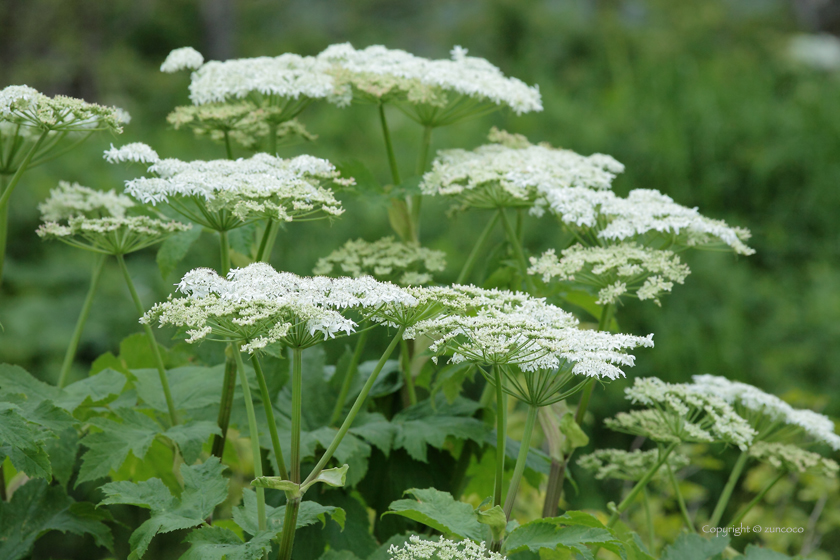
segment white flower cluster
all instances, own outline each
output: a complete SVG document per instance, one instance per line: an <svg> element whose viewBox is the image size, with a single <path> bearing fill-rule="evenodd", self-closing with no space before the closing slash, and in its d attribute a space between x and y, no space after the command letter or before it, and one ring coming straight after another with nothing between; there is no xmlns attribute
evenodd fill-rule
<svg viewBox="0 0 840 560"><path fill-rule="evenodd" d="M413 331L434 339L429 349L436 354L450 354L450 363L471 362L488 365L517 365L522 371L553 370L569 365L572 373L592 377L614 379L624 375L619 366L633 366L635 357L626 353L628 349L653 346L652 335L641 337L579 329L577 319L572 315L540 299L470 287L472 302L465 306L466 312L446 314L419 322Z"/></svg>
<svg viewBox="0 0 840 560"><path fill-rule="evenodd" d="M600 154L582 156L570 150L558 149L543 145L524 145L520 143L514 148L508 142L487 144L471 151L459 149L439 151L430 171L424 175L420 187L424 194L453 196L466 205L481 208L516 207L532 207L541 208L547 204L543 193L559 189L578 187L600 190L608 190L617 174L623 172L624 166L608 155ZM494 130L496 136L502 133Z"/></svg>
<svg viewBox="0 0 840 560"><path fill-rule="evenodd" d="M187 198L215 212L228 210L242 222L262 217L288 222L298 219L341 215L344 210L329 188L322 187L321 183L330 181L340 185L352 185L353 179L343 179L333 165L326 160L305 155L286 160L263 153L259 153L248 159L200 161L185 162L177 159L161 159L154 162L148 169L153 176L126 181L126 192L145 203L154 205L161 202L171 202L176 209L181 209L171 199ZM111 160L121 161L146 151L135 144L130 151L112 150L105 155ZM196 218L194 211L189 217Z"/></svg>
<svg viewBox="0 0 840 560"><path fill-rule="evenodd" d="M82 131L110 130L116 132L122 132L122 126L131 119L126 112L115 107L105 107L78 99L59 95L51 98L28 86L12 85L0 90L0 120L45 131L73 132Z"/></svg>
<svg viewBox="0 0 840 560"><path fill-rule="evenodd" d="M679 257L672 252L647 248L630 242L615 245L587 247L577 244L562 251L562 255L559 260L553 248L538 258L530 257L531 266L528 270L528 274L541 275L544 282L548 282L555 277L563 281L571 281L600 289L598 304L603 305L617 302L624 295L634 296L641 300L651 299L660 306L659 296L672 290L674 283L682 284L690 272L688 266L681 263Z"/></svg>
<svg viewBox="0 0 840 560"><path fill-rule="evenodd" d="M369 277L353 278L300 277L290 273L275 271L269 264L255 263L244 268L231 270L226 279L210 269L196 269L185 274L177 289L188 297L173 299L158 304L144 316L143 321L187 327L190 342L198 341L212 333L225 339L243 342L242 350L253 352L273 342L281 341L292 346L312 345L343 332L350 335L357 325L340 313L346 310L374 310L386 305L416 305L417 301L412 295L388 283L379 282Z"/></svg>
<svg viewBox="0 0 840 560"><path fill-rule="evenodd" d="M51 190L47 199L38 205L42 220L46 222L53 222L81 216L89 218L109 217L116 218L124 218L126 210L136 205L130 197L119 194L112 190L108 191L99 191L73 183L60 181L58 187Z"/></svg>
<svg viewBox="0 0 840 560"><path fill-rule="evenodd" d="M442 107L451 103L446 94L450 93L488 103L508 106L517 114L543 110L538 86L530 86L515 78L507 77L495 66L483 58L467 56L467 50L457 46L451 50L451 60L431 60L416 56L404 51L377 45L358 50L348 43L332 45L318 55L318 59L337 66L340 70L337 74L338 80L348 82L365 98L405 100L413 104L425 104Z"/></svg>
<svg viewBox="0 0 840 560"><path fill-rule="evenodd" d="M578 461L579 466L593 473L597 480L611 479L629 481L637 481L643 478L659 460L659 451L655 449L644 451L640 450L628 451L616 449L600 449L583 456ZM668 456L667 461L673 471L686 467L689 463L689 458L679 453L672 453ZM658 474L665 471L659 470Z"/></svg>
<svg viewBox="0 0 840 560"><path fill-rule="evenodd" d="M344 91L337 91L330 73L332 63L313 57L305 57L290 53L274 57L264 57L206 62L193 72L189 88L191 101L196 105L242 99L256 94L282 100L306 98L311 99L326 99L341 106L350 103L349 88ZM182 64L188 57L193 65L198 59L193 55L187 57L182 48L179 54L171 53Z"/></svg>
<svg viewBox="0 0 840 560"><path fill-rule="evenodd" d="M457 541L449 540L441 537L437 540L424 540L413 534L401 548L393 545L389 548L388 553L391 560L505 560L505 556L491 551L486 548L485 543L477 544L469 540Z"/></svg>
<svg viewBox="0 0 840 560"><path fill-rule="evenodd" d="M110 163L114 163L133 162L151 164L158 162L160 159L156 151L144 143L136 142L124 145L119 148L115 148L112 143L110 149L104 152L104 158Z"/></svg>
<svg viewBox="0 0 840 560"><path fill-rule="evenodd" d="M692 377L697 390L722 399L736 407L740 414L749 420L753 426L760 430L768 425L778 428L780 423L799 429L818 442L824 443L836 451L840 449L840 436L835 431L834 422L826 416L807 409L796 409L775 395L769 394L749 384L729 380L724 377L705 374ZM774 436L774 432L762 433L761 438Z"/></svg>
<svg viewBox="0 0 840 560"><path fill-rule="evenodd" d="M191 47L183 47L171 51L160 67L161 72L172 73L187 69L198 69L204 62L204 58L198 51Z"/></svg>
<svg viewBox="0 0 840 560"><path fill-rule="evenodd" d="M806 451L795 445L776 442L757 442L749 449L749 455L761 462L767 463L776 468L791 472L805 473L809 471L827 478L836 478L840 467L835 461L823 457L817 453Z"/></svg>
<svg viewBox="0 0 840 560"><path fill-rule="evenodd" d="M653 377L636 379L633 386L625 390L628 399L634 403L652 407L645 410L620 413L613 419L608 419L604 422L613 430L647 437L659 442L723 442L736 445L743 450L747 449L756 435L755 431L725 400L702 391L692 384L672 384Z"/></svg>
<svg viewBox="0 0 840 560"><path fill-rule="evenodd" d="M175 221L166 222L145 216L88 218L82 216L70 217L65 226L55 222L45 222L35 231L39 237L47 239L58 239L70 245L89 250L113 255L127 254L158 243L175 233L188 230L191 226Z"/></svg>
<svg viewBox="0 0 840 560"><path fill-rule="evenodd" d="M344 274L354 277L369 275L382 280L393 280L402 285L420 285L430 283L433 279L430 273L444 270L446 262L444 252L421 247L417 245L397 241L392 237L387 237L371 243L361 239L347 241L344 245L327 256L319 259L313 271L317 275L329 275L337 268Z"/></svg>
<svg viewBox="0 0 840 560"><path fill-rule="evenodd" d="M750 231L744 228L728 226L724 221L711 219L701 215L696 208L687 208L676 203L669 197L653 189L637 189L630 192L627 198L618 197L610 191L576 187L542 190L543 199L537 197L537 205L530 211L540 216L543 211L542 202L569 227L585 230L593 230L598 239L615 242L645 236L658 235L671 244L688 247L721 244L729 246L738 254L750 255L756 252L744 243L750 238Z"/></svg>
<svg viewBox="0 0 840 560"><path fill-rule="evenodd" d="M795 61L812 68L824 71L835 71L840 69L840 39L829 33L820 34L801 34L791 37L788 47L788 54Z"/></svg>

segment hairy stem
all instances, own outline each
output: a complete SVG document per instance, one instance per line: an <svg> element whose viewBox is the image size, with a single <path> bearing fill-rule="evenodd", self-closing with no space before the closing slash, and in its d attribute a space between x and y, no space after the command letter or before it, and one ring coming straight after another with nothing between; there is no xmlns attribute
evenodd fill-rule
<svg viewBox="0 0 840 560"><path fill-rule="evenodd" d="M292 395L292 412L291 419L292 423L291 430L291 465L290 480L296 483L300 483L300 441L302 406L302 350L299 348L293 348Z"/></svg>
<svg viewBox="0 0 840 560"><path fill-rule="evenodd" d="M178 424L178 419L167 376L160 351L151 327L148 323L142 323L148 339L163 390L170 418L170 422L173 426ZM138 313L142 317L145 313L143 305L138 295L130 274L124 260L123 255L119 254L116 257L125 279Z"/></svg>
<svg viewBox="0 0 840 560"><path fill-rule="evenodd" d="M747 451L742 451L733 468L709 521L710 526L717 527L730 500L732 493L739 478L749 458Z"/></svg>
<svg viewBox="0 0 840 560"><path fill-rule="evenodd" d="M58 387L62 388L66 386L70 369L74 360L84 327L92 307L93 299L98 286L107 256L104 254L96 254L95 261L88 291L74 329L70 342L66 351L59 375L58 382Z"/></svg>
<svg viewBox="0 0 840 560"><path fill-rule="evenodd" d="M226 154L227 159L232 160L234 159L230 139L229 131L225 130L224 133L224 139Z"/></svg>
<svg viewBox="0 0 840 560"><path fill-rule="evenodd" d="M228 231L218 231L220 244L220 259L222 276L226 276L230 269L230 248Z"/></svg>
<svg viewBox="0 0 840 560"><path fill-rule="evenodd" d="M536 422L539 408L530 404L527 416L522 440L513 475L509 485L508 492L505 500L504 511L507 519L510 519L511 514L518 490L521 479L525 469L528 453L530 449L530 445L531 439Z"/></svg>
<svg viewBox="0 0 840 560"><path fill-rule="evenodd" d="M271 251L270 246L273 247L273 240L276 235L276 230L274 220L268 218L265 228L258 250L255 261L269 263Z"/></svg>
<svg viewBox="0 0 840 560"><path fill-rule="evenodd" d="M391 137L386 118L383 104L379 104L379 114L386 150L394 186L401 184L401 180L393 148Z"/></svg>
<svg viewBox="0 0 840 560"><path fill-rule="evenodd" d="M7 205L12 193L26 170L32 158L48 135L48 131L44 131L38 139L32 146L13 175L0 196L0 211Z"/></svg>
<svg viewBox="0 0 840 560"><path fill-rule="evenodd" d="M237 371L236 362L232 354L238 351L231 342L228 346L226 354L225 368L217 423L221 431L221 435L215 435L212 446L211 454L221 459L223 455L231 413L236 381Z"/></svg>
<svg viewBox="0 0 840 560"><path fill-rule="evenodd" d="M655 529L653 523L653 518L651 508L649 493L646 486L642 491L643 500L648 536L647 534L648 543L648 547L651 552L654 552L655 534Z"/></svg>
<svg viewBox="0 0 840 560"><path fill-rule="evenodd" d="M514 251L515 255L520 267L520 271L524 278L526 288L529 293L534 294L535 288L532 277L528 274L528 265L524 254L522 245L503 207L499 208L498 212L506 232L507 238Z"/></svg>
<svg viewBox="0 0 840 560"><path fill-rule="evenodd" d="M362 406L382 369L401 339L405 328L401 326L387 348L380 358L350 410L330 445L303 484L311 483L320 473L332 457L351 425Z"/></svg>
<svg viewBox="0 0 840 560"><path fill-rule="evenodd" d="M300 497L288 498L285 508L284 523L280 541L280 547L278 556L278 560L291 560L295 534L296 530L296 521L299 511L301 501Z"/></svg>
<svg viewBox="0 0 840 560"><path fill-rule="evenodd" d="M659 459L644 476L640 479L627 496L616 508L612 514L606 527L610 528L614 527L622 513L632 504L636 497L647 485L660 468L667 460L669 456L678 445L678 443L673 443L663 450L660 450Z"/></svg>
<svg viewBox="0 0 840 560"><path fill-rule="evenodd" d="M408 406L412 406L418 404L411 367L410 351L406 340L400 340L400 346L401 350L400 355L401 368L403 372L408 400Z"/></svg>
<svg viewBox="0 0 840 560"><path fill-rule="evenodd" d="M455 284L462 284L467 281L477 261L482 248L486 243L499 218L499 214L495 212L479 236L473 248L464 264Z"/></svg>
<svg viewBox="0 0 840 560"><path fill-rule="evenodd" d="M329 425L334 426L340 417L344 407L352 382L355 377L360 360L370 331L366 329L360 332L354 352L345 374L342 384L330 421Z"/></svg>
<svg viewBox="0 0 840 560"><path fill-rule="evenodd" d="M242 388L245 404L249 427L249 435L251 442L255 479L263 476L259 437L256 416L244 363L241 354L238 349L234 349L234 357L236 362L240 384ZM257 510L258 526L261 531L265 530L267 526L266 520L265 497L264 487L255 488L257 499Z"/></svg>
<svg viewBox="0 0 840 560"><path fill-rule="evenodd" d="M257 355L253 354L251 359L259 385L264 408L276 461L278 466L278 475L283 479L288 479L288 475L281 448L272 404L265 376Z"/></svg>
<svg viewBox="0 0 840 560"><path fill-rule="evenodd" d="M267 150L270 155L276 156L277 152L277 135L278 125L275 123L269 123L269 133L267 139Z"/></svg>
<svg viewBox="0 0 840 560"><path fill-rule="evenodd" d="M499 365L493 365L494 382L496 394L497 411L496 416L497 443L496 448L496 467L494 483L493 506L502 505L502 489L504 472L506 437L506 400L502 385L503 380Z"/></svg>
<svg viewBox="0 0 840 560"><path fill-rule="evenodd" d="M766 486L745 506L729 524L729 526L733 526L741 522L750 510L761 501L768 492L783 478L789 473L787 471L783 471Z"/></svg>
<svg viewBox="0 0 840 560"><path fill-rule="evenodd" d="M683 521L692 533L696 533L696 530L687 509L684 498L681 491L677 480L669 463L666 462L665 466L668 474L671 485L675 494Z"/></svg>

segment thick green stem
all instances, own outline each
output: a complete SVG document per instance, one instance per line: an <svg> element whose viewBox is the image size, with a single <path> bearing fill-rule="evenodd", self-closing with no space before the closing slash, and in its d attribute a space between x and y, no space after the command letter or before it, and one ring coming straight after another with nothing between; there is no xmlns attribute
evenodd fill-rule
<svg viewBox="0 0 840 560"><path fill-rule="evenodd" d="M653 518L651 508L649 493L646 486L642 491L644 508L647 528L648 536L648 549L652 552L654 552L655 544L655 529L653 523Z"/></svg>
<svg viewBox="0 0 840 560"><path fill-rule="evenodd" d="M302 397L301 393L302 387L302 350L294 347L293 352L292 391L291 442L291 482L300 483L300 437L301 431Z"/></svg>
<svg viewBox="0 0 840 560"><path fill-rule="evenodd" d="M224 133L224 140L226 151L226 155L227 159L232 160L234 159L230 139L229 131L225 130Z"/></svg>
<svg viewBox="0 0 840 560"><path fill-rule="evenodd" d="M757 504L761 501L764 497L775 485L777 483L789 473L787 471L783 471L775 478L753 498L729 524L728 526L733 526L741 522L748 512Z"/></svg>
<svg viewBox="0 0 840 560"><path fill-rule="evenodd" d="M349 412L330 445L305 481L304 485L308 484L314 480L320 473L332 457L364 403L379 374L401 339L405 328L401 326L376 365L355 401Z"/></svg>
<svg viewBox="0 0 840 560"><path fill-rule="evenodd" d="M423 130L423 137L421 143L417 166L416 175L421 176L425 173L426 168L428 164L428 157L430 149L433 127L426 125Z"/></svg>
<svg viewBox="0 0 840 560"><path fill-rule="evenodd" d="M500 370L500 366L494 364L493 371L497 405L496 422L497 439L496 452L496 467L494 483L493 506L502 505L502 489L504 473L506 438L506 401L505 394L503 390L503 378Z"/></svg>
<svg viewBox="0 0 840 560"><path fill-rule="evenodd" d="M211 454L221 459L223 455L231 413L237 374L236 362L232 354L238 351L233 344L229 344L225 363L225 367L219 411L217 422L222 435L215 435L212 446Z"/></svg>
<svg viewBox="0 0 840 560"><path fill-rule="evenodd" d="M499 213L494 213L492 217L488 222L478 238L473 248L464 264L456 281L457 285L466 282L474 267L477 261L482 248L487 241L499 218Z"/></svg>
<svg viewBox="0 0 840 560"><path fill-rule="evenodd" d="M268 218L256 257L256 262L264 262L268 263L270 259L271 249L270 247L273 247L273 240L277 233L274 220Z"/></svg>
<svg viewBox="0 0 840 560"><path fill-rule="evenodd" d="M147 336L159 376L169 413L170 422L173 426L178 424L177 415L162 357L151 327L148 323L142 323ZM145 312L142 304L122 255L116 255L117 260L125 278L129 290L139 315L143 316Z"/></svg>
<svg viewBox="0 0 840 560"><path fill-rule="evenodd" d="M400 341L401 351L400 360L405 382L405 385L408 398L408 405L411 406L418 404L411 368L411 362L409 349L407 341L402 340Z"/></svg>
<svg viewBox="0 0 840 560"><path fill-rule="evenodd" d="M525 469L528 453L530 449L530 445L531 439L536 422L539 409L537 406L531 405L529 408L522 440L513 475L509 485L508 492L505 500L504 511L507 519L510 519L511 514L518 490L521 479Z"/></svg>
<svg viewBox="0 0 840 560"><path fill-rule="evenodd" d="M278 475L283 479L288 479L288 475L281 448L272 404L265 377L258 358L255 353L251 358L259 385L264 408L276 461L278 466Z"/></svg>
<svg viewBox="0 0 840 560"><path fill-rule="evenodd" d="M559 502L562 496L565 473L567 462L552 458L544 502L542 516L543 518L556 517L558 510Z"/></svg>
<svg viewBox="0 0 840 560"><path fill-rule="evenodd" d="M278 560L291 560L295 534L296 530L296 520L298 515L301 499L299 497L288 499L285 507L284 520L284 524L280 541L280 547L278 556Z"/></svg>
<svg viewBox="0 0 840 560"><path fill-rule="evenodd" d="M394 186L401 184L401 181L394 152L389 129L388 127L383 104L379 104L379 115L390 169Z"/></svg>
<svg viewBox="0 0 840 560"><path fill-rule="evenodd" d="M667 460L669 456L679 444L673 442L670 446L660 452L659 459L644 476L640 479L627 496L616 508L612 514L606 527L610 528L614 527L620 516L633 502L637 496L647 485L660 468Z"/></svg>
<svg viewBox="0 0 840 560"><path fill-rule="evenodd" d="M218 231L220 243L220 259L222 276L226 276L230 270L230 248L228 231Z"/></svg>
<svg viewBox="0 0 840 560"><path fill-rule="evenodd" d="M685 524L689 528L692 533L696 533L696 530L687 509L684 498L681 491L677 480L669 463L666 462L665 466L674 492L677 500L681 515Z"/></svg>
<svg viewBox="0 0 840 560"><path fill-rule="evenodd" d="M3 270L7 245L8 231L8 204L0 209L0 285L2 282L3 274ZM0 195L4 192L7 179L6 175L0 174Z"/></svg>
<svg viewBox="0 0 840 560"><path fill-rule="evenodd" d="M340 417L344 407L352 382L355 377L358 366L370 331L366 329L361 331L349 365L346 371L342 384L330 421L329 425L334 426Z"/></svg>
<svg viewBox="0 0 840 560"><path fill-rule="evenodd" d="M502 221L509 242L513 249L521 270L520 271L524 278L527 291L533 295L535 292L535 287L532 279L528 272L528 266L519 237L517 235L504 209L499 207L498 211Z"/></svg>
<svg viewBox="0 0 840 560"><path fill-rule="evenodd" d="M78 318L60 370L58 381L58 387L62 388L66 386L70 369L74 360L84 327L92 307L93 300L107 256L104 254L95 254L95 261L88 291Z"/></svg>
<svg viewBox="0 0 840 560"><path fill-rule="evenodd" d="M741 474L749 458L747 451L742 451L733 468L709 521L710 527L717 527L730 500L732 493Z"/></svg>
<svg viewBox="0 0 840 560"><path fill-rule="evenodd" d="M258 478L263 476L259 437L256 416L246 372L244 362L238 349L234 348L234 357L236 362L240 384L242 388L248 421L253 458L254 476ZM257 499L257 510L258 526L261 531L265 530L267 526L266 520L265 499L264 487L255 488Z"/></svg>
<svg viewBox="0 0 840 560"><path fill-rule="evenodd" d="M275 123L269 123L269 133L267 139L267 150L270 155L276 156L277 152L277 137L278 125Z"/></svg>
<svg viewBox="0 0 840 560"><path fill-rule="evenodd" d="M4 209L7 205L12 193L26 170L32 158L48 135L48 131L44 131L38 139L29 150L16 171L0 195L0 210Z"/></svg>

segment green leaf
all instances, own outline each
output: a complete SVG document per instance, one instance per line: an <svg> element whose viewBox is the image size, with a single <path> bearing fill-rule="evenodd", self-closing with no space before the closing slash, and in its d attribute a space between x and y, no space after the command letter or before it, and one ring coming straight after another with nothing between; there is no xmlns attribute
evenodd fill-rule
<svg viewBox="0 0 840 560"><path fill-rule="evenodd" d="M183 456L185 463L189 465L193 464L199 457L202 451L202 448L212 434L221 434L221 430L216 423L208 421L190 421L169 428L163 435L173 441L177 444Z"/></svg>
<svg viewBox="0 0 840 560"><path fill-rule="evenodd" d="M343 529L346 515L343 509L331 506L326 506L310 500L303 500L300 505L296 525L297 529L318 523L326 525L326 514ZM233 509L233 520L246 532L253 535L260 534L256 506L256 495L251 489L243 489L243 505ZM282 530L286 506L275 508L266 504L267 532L273 535L279 534Z"/></svg>
<svg viewBox="0 0 840 560"><path fill-rule="evenodd" d="M361 560L354 553L348 550L333 550L329 550L319 557L319 560Z"/></svg>
<svg viewBox="0 0 840 560"><path fill-rule="evenodd" d="M308 484L301 487L301 491L304 492L312 485L318 482L326 484L333 487L342 487L346 485L347 472L349 467L346 463L342 467L326 469L322 470L314 480Z"/></svg>
<svg viewBox="0 0 840 560"><path fill-rule="evenodd" d="M113 550L113 538L109 528L101 522L113 519L107 512L96 511L91 503L76 503L61 486L51 486L44 480L32 479L16 490L9 502L0 502L0 557L4 560L18 560L29 555L36 540L47 532L55 530L78 535L91 534L98 545Z"/></svg>
<svg viewBox="0 0 840 560"><path fill-rule="evenodd" d="M481 442L485 437L487 429L484 423L472 417L479 405L473 401L461 398L457 399L451 404L441 397L434 408L431 401L427 400L406 409L394 416L392 423L397 429L394 441L394 448L404 448L413 459L423 462L427 462L427 446L442 448L447 438L453 437Z"/></svg>
<svg viewBox="0 0 840 560"><path fill-rule="evenodd" d="M105 484L100 489L107 497L98 505L115 504L128 504L150 509L151 517L133 532L129 540L131 548L130 560L138 559L142 557L153 537L157 534L188 528L203 524L205 519L211 515L215 506L221 503L227 498L228 482L222 475L224 468L216 457L212 457L204 463L196 466L182 465L180 471L184 481L184 486L180 497L175 497L160 479L155 478L138 483L124 481Z"/></svg>
<svg viewBox="0 0 840 560"><path fill-rule="evenodd" d="M590 439L577 423L573 414L568 411L561 419L559 425L559 429L566 437L564 444L567 454L574 449L588 445Z"/></svg>
<svg viewBox="0 0 840 560"><path fill-rule="evenodd" d="M47 384L35 378L24 369L16 365L4 364L0 364L0 392L11 394L20 394L25 395L30 402L37 403L46 400L57 401L61 392L57 387Z"/></svg>
<svg viewBox="0 0 840 560"><path fill-rule="evenodd" d="M661 560L707 560L721 553L729 544L730 539L729 536L718 536L708 539L696 534L681 534L674 543L666 547L662 550Z"/></svg>
<svg viewBox="0 0 840 560"><path fill-rule="evenodd" d="M190 248L201 235L202 228L194 225L187 231L179 232L167 238L161 245L157 253L156 260L162 277L165 281L167 278L188 253Z"/></svg>
<svg viewBox="0 0 840 560"><path fill-rule="evenodd" d="M627 558L627 560L655 560L637 533L630 531L624 523L620 522L613 528L613 533L622 541Z"/></svg>
<svg viewBox="0 0 840 560"><path fill-rule="evenodd" d="M508 523L505 513L501 506L497 505L493 507L485 509L481 506L474 511L480 524L488 525L490 527L494 542L500 540L504 533Z"/></svg>
<svg viewBox="0 0 840 560"><path fill-rule="evenodd" d="M107 368L94 375L71 384L65 388L63 394L58 398L57 405L74 412L80 407L88 408L104 406L116 400L123 391L128 381L127 377L122 373L113 369Z"/></svg>
<svg viewBox="0 0 840 560"><path fill-rule="evenodd" d="M391 503L388 511L381 515L394 514L408 518L428 526L446 535L461 538L467 538L477 541L483 541L487 539L488 531L486 527L479 522L472 506L466 503L455 500L449 493L439 491L433 488L426 489L409 489L405 493L415 496L416 500L408 499L397 500Z"/></svg>
<svg viewBox="0 0 840 560"><path fill-rule="evenodd" d="M373 413L369 414L360 414L348 432L360 437L376 447L387 457L389 456L397 430L397 428L393 425L380 413Z"/></svg>
<svg viewBox="0 0 840 560"><path fill-rule="evenodd" d="M745 560L791 560L791 556L765 548L750 544L746 548L744 556L736 557Z"/></svg>
<svg viewBox="0 0 840 560"><path fill-rule="evenodd" d="M506 539L501 551L507 555L525 551L539 554L542 549L566 552L579 555L588 560L595 559L587 545L597 545L624 558L624 550L622 542L615 537L610 530L594 517L583 512L571 511L560 517L539 519L525 524L512 531Z"/></svg>
<svg viewBox="0 0 840 560"><path fill-rule="evenodd" d="M45 449L49 457L53 476L62 486L66 487L72 475L75 463L79 445L79 436L76 428L69 428L56 434L57 437L49 440L46 443Z"/></svg>
<svg viewBox="0 0 840 560"><path fill-rule="evenodd" d="M209 527L202 527L191 532L184 541L190 543L190 549L178 560L259 560L271 550L272 533L267 531L259 533L246 542L230 529L214 526Z"/></svg>
<svg viewBox="0 0 840 560"><path fill-rule="evenodd" d="M38 425L27 421L23 410L15 404L0 402L0 455L8 456L14 467L18 470L24 472L31 478L45 478L50 480L52 476L51 464L45 446L46 439L53 434L43 431Z"/></svg>
<svg viewBox="0 0 840 560"><path fill-rule="evenodd" d="M219 404L224 374L224 363L211 367L189 366L174 368L167 371L167 375L173 400L177 410L193 410ZM156 410L166 412L168 409L157 369L134 369L130 371L136 376L135 385L138 395L143 401Z"/></svg>
<svg viewBox="0 0 840 560"><path fill-rule="evenodd" d="M431 391L431 399L434 400L438 392L441 390L448 401L451 405L460 394L462 389L463 383L468 379L473 380L476 369L474 365L470 363L462 363L446 365L438 371L434 384Z"/></svg>
<svg viewBox="0 0 840 560"><path fill-rule="evenodd" d="M90 433L81 440L81 444L89 449L82 455L82 462L76 486L83 482L106 477L111 470L118 470L125 461L130 451L137 459L142 459L161 430L160 426L151 418L133 409L121 408L114 412L123 422L116 422L107 418L92 418L89 423L102 431Z"/></svg>

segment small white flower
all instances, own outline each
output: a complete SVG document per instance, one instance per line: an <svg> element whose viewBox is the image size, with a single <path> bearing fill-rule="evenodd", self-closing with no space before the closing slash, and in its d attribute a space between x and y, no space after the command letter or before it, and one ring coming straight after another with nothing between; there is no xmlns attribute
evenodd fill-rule
<svg viewBox="0 0 840 560"><path fill-rule="evenodd" d="M361 239L347 241L344 245L327 256L319 259L312 273L319 275L328 275L335 272L354 277L369 275L382 280L395 280L402 285L421 285L431 282L432 276L427 272L439 272L445 269L445 253L406 243L395 241L393 237L386 237L374 242L368 242Z"/></svg>
<svg viewBox="0 0 840 560"><path fill-rule="evenodd" d="M125 216L126 210L136 205L130 197L118 194L113 191L99 191L73 183L60 181L58 187L51 190L48 198L38 206L43 222L53 222L80 216L91 218L106 217L121 218Z"/></svg>
<svg viewBox="0 0 840 560"><path fill-rule="evenodd" d="M401 548L392 544L387 553L391 560L429 560L433 559L442 560L505 560L505 556L488 550L484 542L477 544L469 540L455 541L440 537L436 540L424 540L413 534Z"/></svg>
<svg viewBox="0 0 840 560"><path fill-rule="evenodd" d="M186 69L198 69L204 62L204 57L198 51L191 47L183 47L171 51L162 64L160 68L161 72L172 73Z"/></svg>
<svg viewBox="0 0 840 560"><path fill-rule="evenodd" d="M122 125L127 122L127 113L115 107L107 107L60 95L51 98L28 86L20 86L12 85L0 90L0 119L14 124L46 131L75 132L90 132L100 130L110 130L118 133L122 132Z"/></svg>
<svg viewBox="0 0 840 560"><path fill-rule="evenodd" d="M578 465L594 474L596 480L612 479L630 481L637 481L643 478L650 469L655 465L659 458L659 451L655 449L646 451L639 450L627 451L616 449L600 449L579 458ZM678 470L685 467L690 463L688 457L679 453L671 453L667 460L672 470ZM657 475L661 476L666 470L658 470Z"/></svg>
<svg viewBox="0 0 840 560"><path fill-rule="evenodd" d="M835 461L823 457L817 453L806 451L795 445L776 442L757 442L749 449L749 455L757 460L771 465L776 468L791 472L805 473L810 471L827 478L836 478L840 468Z"/></svg>
<svg viewBox="0 0 840 560"><path fill-rule="evenodd" d="M119 148L115 148L112 143L110 149L104 152L104 158L110 163L133 162L153 164L160 160L157 153L149 146L143 143L137 142L124 145Z"/></svg>

